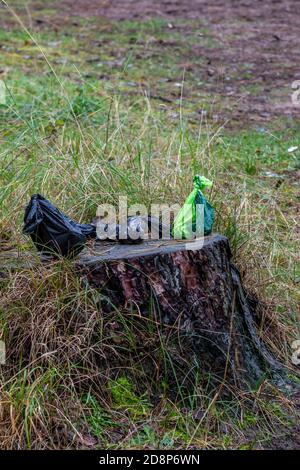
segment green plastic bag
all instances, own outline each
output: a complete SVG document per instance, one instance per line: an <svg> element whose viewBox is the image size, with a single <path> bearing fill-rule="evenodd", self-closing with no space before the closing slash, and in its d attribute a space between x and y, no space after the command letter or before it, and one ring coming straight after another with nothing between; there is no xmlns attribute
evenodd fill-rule
<svg viewBox="0 0 300 470"><path fill-rule="evenodd" d="M201 191L206 188L210 188L213 184L210 180L203 176L196 175L193 180L194 189L187 198L183 206L177 215L174 222L173 229L173 237L179 239L192 239L203 234L203 227L204 229L204 235L208 235L212 232L212 228L214 221L214 210ZM204 227L199 226L199 222L201 222L201 213L202 209L200 205L203 205L204 219Z"/></svg>

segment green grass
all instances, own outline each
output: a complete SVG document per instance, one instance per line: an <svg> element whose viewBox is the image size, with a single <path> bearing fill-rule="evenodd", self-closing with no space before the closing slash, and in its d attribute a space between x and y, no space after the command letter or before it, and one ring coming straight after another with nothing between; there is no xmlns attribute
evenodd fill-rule
<svg viewBox="0 0 300 470"><path fill-rule="evenodd" d="M195 34L186 37L163 21L105 23L94 20L88 24L81 20L78 28L70 26L65 33L44 29L34 34L35 41L20 28L0 31L3 78L7 88L7 104L0 106L0 243L25 250L34 248L21 233L23 210L32 193L42 193L78 221L89 221L95 214L97 205L104 202L117 203L119 195L128 195L128 203L181 203L191 190L193 174L200 173L213 179L214 185L208 196L216 209L217 218L215 230L229 236L235 261L241 270L246 286L268 304L267 315L261 322L261 335L284 362L290 363L290 339L299 337L299 280L297 215L299 190L300 149L290 154L287 148L300 145L299 131L288 122L266 124L264 129L230 130L213 124L209 117L223 104L220 97L211 96L209 89L197 85L205 79L194 72L185 71L182 62L195 43ZM13 274L0 284L0 330L7 343L9 366L1 369L3 422L1 430L3 448L81 448L90 446L112 448L180 448L190 446L202 448L247 448L257 445L276 433L276 426L288 426L285 416L293 413L293 404L277 395L272 402L259 390L242 396L237 391L234 400L213 400L213 391L207 389L208 377L203 377L195 359L188 388L184 381L188 355L180 365L176 354L176 337L157 329L151 321L140 320L136 312L115 312L106 322L98 311L101 294L81 288L68 263L58 262L51 268L42 267ZM256 431L255 442L248 442L248 430ZM208 110L207 118L201 118L199 108ZM280 335L272 335L273 327L280 330ZM208 36L208 47L215 47Z"/></svg>

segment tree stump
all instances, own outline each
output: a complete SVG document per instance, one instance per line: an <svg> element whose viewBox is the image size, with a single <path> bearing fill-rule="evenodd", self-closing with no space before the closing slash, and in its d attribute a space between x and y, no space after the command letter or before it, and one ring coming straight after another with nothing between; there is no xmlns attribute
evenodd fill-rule
<svg viewBox="0 0 300 470"><path fill-rule="evenodd" d="M231 254L228 239L219 235L212 235L204 238L203 246L199 249L198 240L188 243L191 249L187 249L186 242L181 240L155 241L145 241L138 245L126 245L117 243L97 242L92 249L87 249L81 254L76 262L76 268L83 281L102 292L107 302L103 304L105 309L122 308L132 305L143 315L148 315L150 305L154 305L159 321L165 324L177 325L183 335L189 335L193 340L195 351L205 357L212 370L222 370L240 386L250 385L267 376L276 385L283 389L291 389L292 383L287 377L287 370L273 355L259 337L251 305L242 285L239 273L231 261Z"/></svg>

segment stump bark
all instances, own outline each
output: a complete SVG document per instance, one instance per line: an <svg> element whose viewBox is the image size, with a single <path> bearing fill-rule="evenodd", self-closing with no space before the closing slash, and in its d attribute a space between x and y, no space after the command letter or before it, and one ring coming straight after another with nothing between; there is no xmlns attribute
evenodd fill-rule
<svg viewBox="0 0 300 470"><path fill-rule="evenodd" d="M94 247L84 251L76 262L76 269L84 282L97 289L102 289L104 309L123 308L131 305L139 311L141 315L149 315L149 309L154 307L159 321L165 324L177 325L181 333L192 337L195 351L205 357L212 371L222 368L240 386L256 383L266 376L280 388L289 389L293 386L288 377L287 371L268 349L258 334L253 312L238 271L231 261L231 254L228 239L219 235L212 235L203 239L203 246L199 247L199 239L189 243L188 248L185 241L145 241L139 245L123 245L116 243L96 243Z"/></svg>

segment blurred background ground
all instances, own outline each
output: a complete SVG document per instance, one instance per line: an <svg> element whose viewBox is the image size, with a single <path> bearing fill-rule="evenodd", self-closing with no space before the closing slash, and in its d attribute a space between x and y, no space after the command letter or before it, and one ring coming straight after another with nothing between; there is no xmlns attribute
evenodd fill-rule
<svg viewBox="0 0 300 470"><path fill-rule="evenodd" d="M137 22L161 19L172 30L167 38L143 38L141 32L137 43L133 37L127 50L134 50L138 52L135 57L136 67L141 60L155 60L154 51L158 48L164 53L175 54L181 74L185 69L187 83L185 93L187 99L196 99L188 77L193 76L197 82L197 88L218 101L222 100L222 108L213 117L215 121L230 120L232 126L248 127L274 118L295 117L299 116L299 108L293 105L291 98L292 84L295 80L300 79L299 64L300 54L299 47L300 7L298 2L292 0L284 1L227 1L217 0L210 2L201 0L192 2L188 0L179 1L103 1L99 0L77 1L41 2L33 0L25 4L21 2L10 2L24 17L25 23L38 30L47 29L61 33L71 26L74 35L78 34L78 49L82 51L81 25L83 20L90 20L94 27L95 20L106 20L106 31L109 31L109 25L117 21L130 21ZM10 14L3 13L0 22L2 28L7 29L12 21ZM91 44L91 50L101 57L101 44L96 48ZM114 51L117 59L126 51L123 50ZM170 80L168 97L172 97L171 87L175 84ZM181 80L180 74L176 79Z"/></svg>

